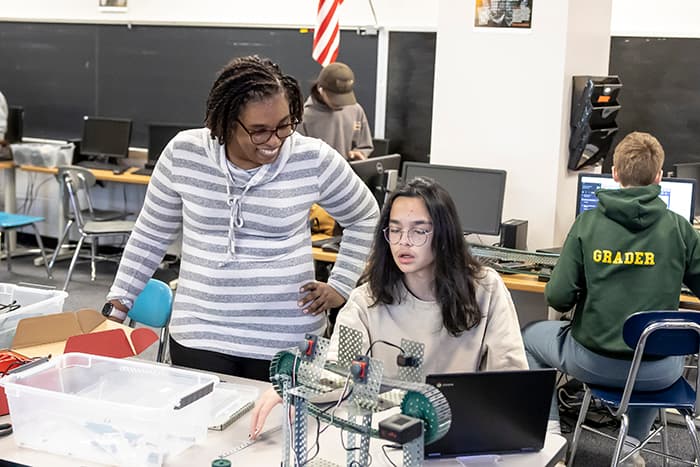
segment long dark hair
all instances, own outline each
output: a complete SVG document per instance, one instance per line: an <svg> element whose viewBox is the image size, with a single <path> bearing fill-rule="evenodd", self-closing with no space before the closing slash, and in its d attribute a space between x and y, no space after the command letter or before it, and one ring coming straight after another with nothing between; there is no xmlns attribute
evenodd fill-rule
<svg viewBox="0 0 700 467"><path fill-rule="evenodd" d="M389 244L385 240L382 229L389 225L391 209L395 200L400 197L411 197L423 200L432 219L433 225L433 234L431 238L431 247L434 253L436 300L441 307L444 327L455 337L481 323L481 311L476 300L475 287L475 277L484 274L481 265L470 253L461 228L461 224L453 201L448 192L432 179L419 177L396 189L384 204L375 234L372 248L365 271L360 279L360 283L368 283L373 297L374 304L391 304L400 300L399 294L403 274L394 262Z"/></svg>
<svg viewBox="0 0 700 467"><path fill-rule="evenodd" d="M298 81L291 76L283 74L278 66L269 59L259 57L254 55L234 59L221 70L210 91L208 98L205 125L211 132L212 137L218 138L219 144L225 144L228 140L230 132L243 107L250 101L258 101L279 93L284 92L289 103L290 116L294 122L301 122L303 110L303 98Z"/></svg>

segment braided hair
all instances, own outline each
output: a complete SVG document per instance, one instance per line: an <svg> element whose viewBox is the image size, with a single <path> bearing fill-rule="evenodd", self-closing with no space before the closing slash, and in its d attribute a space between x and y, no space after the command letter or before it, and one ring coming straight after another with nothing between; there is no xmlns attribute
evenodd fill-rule
<svg viewBox="0 0 700 467"><path fill-rule="evenodd" d="M221 70L210 91L207 101L207 107L205 125L210 130L212 137L217 139L222 146L228 141L233 124L239 116L244 106L251 101L259 101L283 92L289 104L290 115L293 122L301 122L303 110L303 99L299 83L294 77L283 74L278 65L267 59L254 55L234 59Z"/></svg>

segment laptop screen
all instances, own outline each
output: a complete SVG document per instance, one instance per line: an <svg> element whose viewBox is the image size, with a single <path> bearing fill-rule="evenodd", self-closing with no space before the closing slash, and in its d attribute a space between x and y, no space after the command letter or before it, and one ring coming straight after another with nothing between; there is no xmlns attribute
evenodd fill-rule
<svg viewBox="0 0 700 467"><path fill-rule="evenodd" d="M429 375L426 380L442 392L450 405L452 416L451 428L444 437L425 447L425 458L455 457L479 454L508 453L542 450L544 443L551 399L553 393L556 373L554 369L538 370L526 370Z"/></svg>

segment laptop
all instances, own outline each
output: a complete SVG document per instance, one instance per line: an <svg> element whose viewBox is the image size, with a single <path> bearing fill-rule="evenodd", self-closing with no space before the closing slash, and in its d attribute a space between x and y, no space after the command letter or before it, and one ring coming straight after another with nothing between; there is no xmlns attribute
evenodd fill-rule
<svg viewBox="0 0 700 467"><path fill-rule="evenodd" d="M427 383L433 385L443 393L450 405L452 413L452 421L450 429L444 437L425 447L425 459L486 454L501 454L540 451L544 444L551 399L554 390L556 369L508 371L444 374L436 374L427 376Z"/></svg>

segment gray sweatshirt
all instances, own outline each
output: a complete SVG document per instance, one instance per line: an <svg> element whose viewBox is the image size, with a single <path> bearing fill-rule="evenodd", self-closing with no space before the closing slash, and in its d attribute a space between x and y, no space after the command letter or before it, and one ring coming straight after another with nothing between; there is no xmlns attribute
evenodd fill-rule
<svg viewBox="0 0 700 467"><path fill-rule="evenodd" d="M304 104L303 120L297 128L298 132L304 135L318 138L324 141L339 152L347 159L350 150L358 150L368 157L373 150L372 137L368 121L364 111L360 104L344 106L338 109L332 109L311 95Z"/></svg>
<svg viewBox="0 0 700 467"><path fill-rule="evenodd" d="M391 305L370 306L372 301L368 284L364 284L353 291L344 307L340 311L335 324L335 331L342 325L361 331L363 335L361 351L365 352L373 341L380 339L399 345L402 337L425 344L424 367L425 374L524 369L528 369L518 318L510 294L499 275L493 270L487 267L485 276L477 280L476 297L482 316L480 324L456 337L451 336L443 326L441 311L437 302L422 301L411 294L405 287L401 288L401 300ZM383 361L386 376L396 377L398 370L396 363L397 349L384 345L375 345L372 349L373 357ZM328 355L329 360L336 360L338 353L338 332L334 332Z"/></svg>

